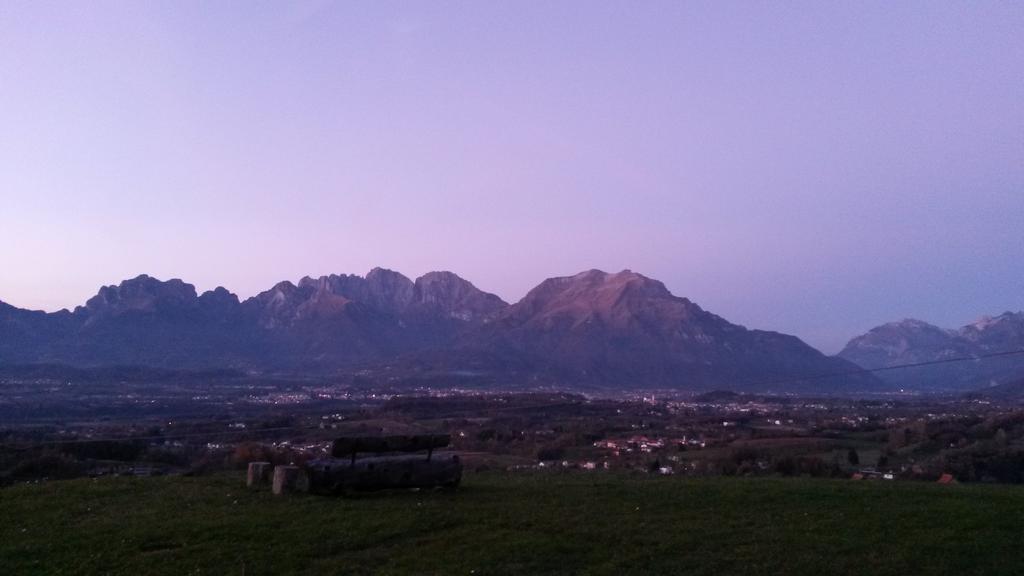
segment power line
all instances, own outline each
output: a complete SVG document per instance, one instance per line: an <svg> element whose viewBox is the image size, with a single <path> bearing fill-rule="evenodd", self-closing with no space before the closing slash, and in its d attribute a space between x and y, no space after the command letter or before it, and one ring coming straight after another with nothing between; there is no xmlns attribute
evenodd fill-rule
<svg viewBox="0 0 1024 576"><path fill-rule="evenodd" d="M846 376L860 375L888 371L970 361L975 361L1024 354L1024 349L1014 350L970 356L958 357L911 363L872 368L861 368L854 370L821 374L797 378L783 379L771 381L757 381L744 383L744 385L775 385L817 380Z"/></svg>

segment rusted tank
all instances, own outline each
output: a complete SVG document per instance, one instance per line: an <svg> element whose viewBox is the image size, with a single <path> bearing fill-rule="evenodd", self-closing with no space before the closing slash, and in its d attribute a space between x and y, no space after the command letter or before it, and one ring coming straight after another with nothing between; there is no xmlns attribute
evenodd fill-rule
<svg viewBox="0 0 1024 576"><path fill-rule="evenodd" d="M356 460L331 458L311 461L306 464L310 492L322 494L337 494L349 491L362 491L403 488L429 488L433 487L456 488L461 480L463 467L458 456L451 453L437 453L429 460L421 456L408 455L361 458Z"/></svg>
<svg viewBox="0 0 1024 576"><path fill-rule="evenodd" d="M451 452L434 452L448 446L451 436L444 434L427 434L423 435L383 436L357 436L337 438L332 445L332 458L316 460L307 463L305 467L311 492L323 494L335 494L347 491L374 490L402 488L457 487L461 480L463 467L458 455ZM423 454L381 455L396 452L422 452Z"/></svg>
<svg viewBox="0 0 1024 576"><path fill-rule="evenodd" d="M247 477L247 486L251 488L257 488L265 485L271 483L271 472L272 468L270 462L251 462L248 464Z"/></svg>
<svg viewBox="0 0 1024 576"><path fill-rule="evenodd" d="M279 465L274 468L272 491L275 495L281 495L294 492L305 492L309 491L308 477L307 472L298 466L288 465Z"/></svg>

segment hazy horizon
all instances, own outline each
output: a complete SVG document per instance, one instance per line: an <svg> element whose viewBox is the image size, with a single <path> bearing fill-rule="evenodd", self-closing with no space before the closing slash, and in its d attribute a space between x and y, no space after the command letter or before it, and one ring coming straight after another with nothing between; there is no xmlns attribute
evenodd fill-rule
<svg viewBox="0 0 1024 576"><path fill-rule="evenodd" d="M0 300L18 307L53 311L82 304L101 287L145 273L161 279L180 278L203 291L220 285L245 298L284 280L385 267L414 278L430 270L450 270L513 303L543 279L597 268L612 272L627 268L664 282L670 290L739 325L790 333L829 353L876 324L913 316L948 328L1024 306L1024 33L1024 3L859 3L855 5L649 2L471 3L100 3L8 4L0 8L0 262Z"/></svg>

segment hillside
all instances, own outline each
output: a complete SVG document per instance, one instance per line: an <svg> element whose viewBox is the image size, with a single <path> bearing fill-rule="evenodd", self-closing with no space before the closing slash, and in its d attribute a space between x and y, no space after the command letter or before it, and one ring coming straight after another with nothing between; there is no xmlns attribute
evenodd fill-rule
<svg viewBox="0 0 1024 576"><path fill-rule="evenodd" d="M628 270L615 273L591 270L572 276L547 279L479 330L468 350L501 351L516 353L547 369L552 378L596 384L615 383L623 387L652 386L705 391L719 386L735 390L822 392L880 390L879 382L869 375L856 374L857 366L842 359L828 357L793 336L768 331L747 329L705 310L689 299L673 295L661 282ZM827 380L772 383L825 374L843 374Z"/></svg>
<svg viewBox="0 0 1024 576"><path fill-rule="evenodd" d="M459 385L534 385L603 387L615 389L660 388L701 391L719 388L777 392L850 393L884 390L882 383L844 359L828 357L793 336L736 325L671 292L661 282L630 271L608 273L597 270L545 280L518 302L510 305L450 272L431 272L413 281L397 272L376 268L364 276L332 275L281 283L243 302L222 287L198 295L194 286L177 279L163 281L144 275L102 289L82 307L50 314L23 310L0 304L0 364L46 363L88 367L118 365L197 370L221 369L284 373L320 374L356 373L392 383L403 381L450 383L454 378L476 380ZM822 381L820 375L838 375Z"/></svg>
<svg viewBox="0 0 1024 576"><path fill-rule="evenodd" d="M276 498L265 492L247 492L239 477L82 480L0 489L0 558L7 574L243 574L250 576L277 574L708 574L1017 574L1024 570L1024 557L1020 553L1019 519L1024 512L1024 490L1018 487L795 480L687 480L602 474L501 475L491 473L470 475L457 493L407 492L334 499L306 496Z"/></svg>
<svg viewBox="0 0 1024 576"><path fill-rule="evenodd" d="M881 372L877 376L893 385L910 389L932 391L958 391L980 389L995 385L1012 382L1024 378L1024 354L989 358L973 362L940 363L949 359L979 357L1016 351L1024 351L1024 312L1007 312L994 317L986 316L975 322L953 330L944 329L919 320L908 319L879 326L851 340L838 356L865 368L872 369L918 363L941 362L937 365Z"/></svg>

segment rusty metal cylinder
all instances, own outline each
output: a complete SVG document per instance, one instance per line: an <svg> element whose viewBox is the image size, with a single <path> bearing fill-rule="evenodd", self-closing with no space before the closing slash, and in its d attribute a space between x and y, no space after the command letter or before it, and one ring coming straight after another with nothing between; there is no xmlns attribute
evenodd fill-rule
<svg viewBox="0 0 1024 576"><path fill-rule="evenodd" d="M247 486L250 488L258 488L270 484L271 480L271 462L251 462L248 464L247 479Z"/></svg>
<svg viewBox="0 0 1024 576"><path fill-rule="evenodd" d="M279 465L274 468L273 483L272 490L275 495L281 495L293 492L303 492L308 491L308 477L303 470L297 466L283 465Z"/></svg>

